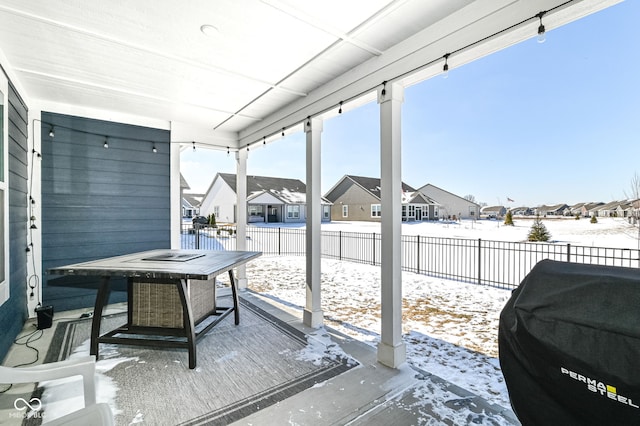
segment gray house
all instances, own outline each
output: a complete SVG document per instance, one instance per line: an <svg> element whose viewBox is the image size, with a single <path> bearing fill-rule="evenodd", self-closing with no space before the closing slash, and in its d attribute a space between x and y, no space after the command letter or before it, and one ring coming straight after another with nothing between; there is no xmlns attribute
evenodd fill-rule
<svg viewBox="0 0 640 426"><path fill-rule="evenodd" d="M297 179L257 176L247 176L247 218L249 223L272 223L276 222L289 223L295 223L306 222L306 187L304 183ZM217 173L200 203L200 214L204 216L214 214L218 222L237 223L237 196L236 192L237 178L235 174L223 173ZM321 202L322 216L322 221L330 221L330 202L323 198Z"/></svg>
<svg viewBox="0 0 640 426"><path fill-rule="evenodd" d="M479 219L480 205L431 184L426 184L417 190L431 199L436 201L439 206L439 213L441 218L453 218L453 217L465 219Z"/></svg>
<svg viewBox="0 0 640 426"><path fill-rule="evenodd" d="M345 175L325 194L325 198L331 202L331 221L381 221L380 179L360 176ZM433 200L406 184L402 182L402 220L437 220L439 216L439 205Z"/></svg>
<svg viewBox="0 0 640 426"><path fill-rule="evenodd" d="M570 212L570 208L567 204L561 203L562 204L547 205L543 205L536 208L536 214L543 216L564 216L566 211Z"/></svg>
<svg viewBox="0 0 640 426"><path fill-rule="evenodd" d="M481 209L480 213L482 217L490 219L499 219L503 218L506 214L507 210L504 206L486 206Z"/></svg>

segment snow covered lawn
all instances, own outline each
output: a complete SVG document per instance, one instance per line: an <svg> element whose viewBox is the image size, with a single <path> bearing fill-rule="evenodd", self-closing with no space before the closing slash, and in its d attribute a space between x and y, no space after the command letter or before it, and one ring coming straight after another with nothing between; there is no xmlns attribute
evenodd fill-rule
<svg viewBox="0 0 640 426"><path fill-rule="evenodd" d="M403 329L409 363L426 371L435 374L496 404L509 408L509 399L499 365L497 336L499 315L511 291L403 272ZM380 320L380 267L375 266L322 259L322 305L326 324L354 338L375 346L379 340ZM301 257L264 257L250 263L247 272L250 288L302 311L305 304L305 259ZM638 230L622 219L606 219L592 225L588 219L566 219L542 220L555 242L602 247L638 248ZM455 223L415 223L403 224L403 234L465 238L483 238L501 241L525 241L533 219L520 219L515 217L515 226L505 226L499 221L482 221ZM334 223L322 225L323 230L348 230L356 232L376 232L380 225L373 223Z"/></svg>

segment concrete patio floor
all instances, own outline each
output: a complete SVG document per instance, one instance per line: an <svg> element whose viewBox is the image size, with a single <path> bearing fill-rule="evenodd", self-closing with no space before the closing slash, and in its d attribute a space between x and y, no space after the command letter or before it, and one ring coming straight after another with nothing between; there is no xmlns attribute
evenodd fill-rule
<svg viewBox="0 0 640 426"><path fill-rule="evenodd" d="M332 339L349 355L359 362L360 366L261 410L238 421L233 425L413 425L434 424L457 425L465 424L516 425L520 424L510 409L491 404L485 400L434 375L411 368L407 363L398 369L389 368L377 362L375 348L336 332L328 327L324 327ZM303 325L298 313L291 308L280 304L251 291L245 291L240 296L305 333L313 330ZM17 415L13 403L18 398L29 400L34 385L15 385L7 392L0 395L0 425L22 425L22 418ZM44 330L41 338L29 344L38 350L38 364L44 359L57 323L63 320L74 319L91 310L85 310L55 313L53 327ZM32 361L36 355L35 351L23 345L14 345L2 365L10 366ZM29 320L25 325L23 334L28 334L36 329L34 320ZM125 304L109 305L109 313L127 310ZM435 390L432 399L429 389Z"/></svg>

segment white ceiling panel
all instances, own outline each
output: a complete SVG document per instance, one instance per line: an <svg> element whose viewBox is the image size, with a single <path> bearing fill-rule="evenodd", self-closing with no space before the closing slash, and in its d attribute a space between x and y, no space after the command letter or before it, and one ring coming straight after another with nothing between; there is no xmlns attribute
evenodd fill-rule
<svg viewBox="0 0 640 426"><path fill-rule="evenodd" d="M376 88L384 80L405 83L433 75L420 68L449 51L460 52L458 60L468 61L529 37L529 26L535 30L535 13L545 9L550 28L619 2L615 0L436 0L190 0L184 3L173 0L0 0L0 58L11 79L17 84L26 100L67 111L71 108L112 111L180 125L180 137L185 139L189 128L197 129L193 138L202 138L207 129L224 137L205 137L208 143L226 146L234 133L238 146L281 132L281 127L291 127L308 115L320 114L335 107L340 100L351 100ZM528 24L513 31L513 37L494 38L467 49L470 40L479 40L520 22ZM199 30L204 23L217 28L210 37Z"/></svg>

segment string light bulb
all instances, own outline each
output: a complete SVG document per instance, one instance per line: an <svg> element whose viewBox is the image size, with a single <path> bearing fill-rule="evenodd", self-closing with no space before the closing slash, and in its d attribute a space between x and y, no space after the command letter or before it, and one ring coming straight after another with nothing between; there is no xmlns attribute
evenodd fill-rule
<svg viewBox="0 0 640 426"><path fill-rule="evenodd" d="M55 136L54 128L52 127L51 126L49 133L49 137L54 138Z"/></svg>
<svg viewBox="0 0 640 426"><path fill-rule="evenodd" d="M443 57L445 61L443 67L443 78L448 78L449 73L449 69L448 58L450 55L449 53L446 53Z"/></svg>
<svg viewBox="0 0 640 426"><path fill-rule="evenodd" d="M282 131L282 133L281 134L283 138L285 135L285 129L283 126Z"/></svg>
<svg viewBox="0 0 640 426"><path fill-rule="evenodd" d="M340 101L339 103L339 107L338 114L342 114L342 109L343 101Z"/></svg>
<svg viewBox="0 0 640 426"><path fill-rule="evenodd" d="M539 19L539 23L537 39L538 43L544 43L546 40L546 31L545 27L542 22L542 17L544 16L546 12L542 11L536 15Z"/></svg>
<svg viewBox="0 0 640 426"><path fill-rule="evenodd" d="M195 153L196 149L196 146L195 141L192 142L193 146L193 150Z"/></svg>
<svg viewBox="0 0 640 426"><path fill-rule="evenodd" d="M109 147L108 138L105 138L105 140L103 146L106 149L110 148Z"/></svg>
<svg viewBox="0 0 640 426"><path fill-rule="evenodd" d="M263 137L263 145L266 145L266 137Z"/></svg>
<svg viewBox="0 0 640 426"><path fill-rule="evenodd" d="M157 149L154 143L152 147L152 152L155 153L157 153Z"/></svg>

